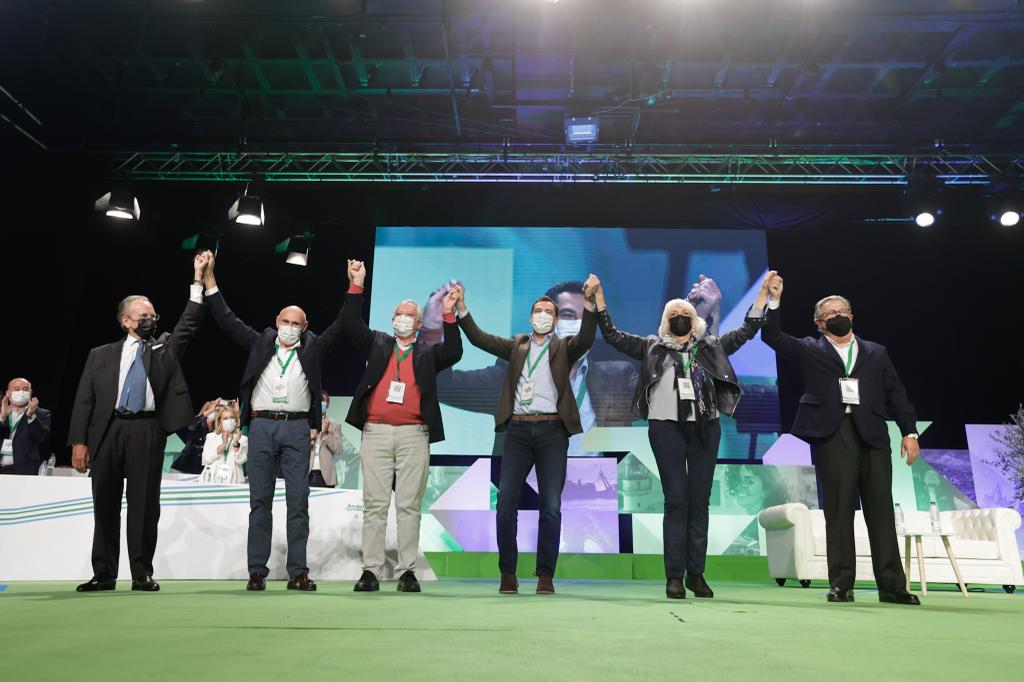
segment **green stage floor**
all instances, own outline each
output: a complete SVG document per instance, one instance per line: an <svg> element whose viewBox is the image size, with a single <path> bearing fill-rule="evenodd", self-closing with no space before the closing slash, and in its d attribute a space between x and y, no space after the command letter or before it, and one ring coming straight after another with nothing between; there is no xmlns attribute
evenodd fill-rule
<svg viewBox="0 0 1024 682"><path fill-rule="evenodd" d="M533 595L534 581L523 581L520 596L499 596L494 580L447 578L425 585L422 594L399 594L389 582L376 594L353 594L351 582L324 583L316 594L289 592L275 580L265 593L247 593L241 581L165 581L159 594L132 593L123 581L115 593L75 594L72 583L11 583L0 594L0 680L177 680L383 680L650 680L913 680L1024 680L1024 595L991 590L964 598L950 586L935 586L919 608L879 604L873 590L859 588L855 604L826 604L824 584L778 588L772 583L713 583L717 596L712 600L665 600L662 581L558 580L556 596Z"/></svg>

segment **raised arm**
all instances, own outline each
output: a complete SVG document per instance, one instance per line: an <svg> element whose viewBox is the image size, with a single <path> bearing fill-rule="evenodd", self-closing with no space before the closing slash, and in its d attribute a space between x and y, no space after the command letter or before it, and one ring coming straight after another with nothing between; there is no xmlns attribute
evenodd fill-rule
<svg viewBox="0 0 1024 682"><path fill-rule="evenodd" d="M445 297L442 302L443 324L443 338L441 344L434 346L436 371L440 371L451 367L461 359L463 352L462 342L458 324L454 315L454 308L458 295L458 289L452 289Z"/></svg>
<svg viewBox="0 0 1024 682"><path fill-rule="evenodd" d="M777 271L769 271L766 275L756 298L742 325L736 329L727 332L719 337L719 342L727 355L731 355L755 336L758 330L765 326L767 320L762 316L770 295L769 286L777 275Z"/></svg>
<svg viewBox="0 0 1024 682"><path fill-rule="evenodd" d="M372 344L374 335L362 317L363 295L366 272L364 262L350 259L347 266L348 277L350 285L340 317L341 327L358 351L364 358L368 357Z"/></svg>
<svg viewBox="0 0 1024 682"><path fill-rule="evenodd" d="M207 251L208 260L203 279L205 289L208 295L204 298L210 313L220 328L237 344L246 348L250 348L258 342L261 336L256 330L238 318L228 306L217 284L214 273L215 260L212 252Z"/></svg>
<svg viewBox="0 0 1024 682"><path fill-rule="evenodd" d="M762 341L770 347L779 355L791 362L798 362L800 353L800 340L782 331L779 307L783 290L783 278L777 274L768 282L769 299L768 308L765 317L766 323L761 332Z"/></svg>
<svg viewBox="0 0 1024 682"><path fill-rule="evenodd" d="M595 340L597 323L596 310L593 293L600 281L591 273L584 284L584 310L581 322L580 332L568 338L567 345L567 351L569 362L574 363L584 356L592 346Z"/></svg>
<svg viewBox="0 0 1024 682"><path fill-rule="evenodd" d="M476 324L468 310L464 298L464 288L458 287L456 306L459 316L459 325L465 333L471 344L497 357L510 361L514 346L514 339L502 337L483 332Z"/></svg>
<svg viewBox="0 0 1024 682"><path fill-rule="evenodd" d="M201 325L205 312L203 301L202 283L205 277L205 271L212 257L209 251L194 256L194 278L191 288L190 299L172 331L169 343L173 346L180 360L183 356Z"/></svg>
<svg viewBox="0 0 1024 682"><path fill-rule="evenodd" d="M615 327L606 305L603 288L598 280L593 289L593 301L597 310L597 321L606 342L627 356L640 360L644 359L646 348L644 337L619 330Z"/></svg>

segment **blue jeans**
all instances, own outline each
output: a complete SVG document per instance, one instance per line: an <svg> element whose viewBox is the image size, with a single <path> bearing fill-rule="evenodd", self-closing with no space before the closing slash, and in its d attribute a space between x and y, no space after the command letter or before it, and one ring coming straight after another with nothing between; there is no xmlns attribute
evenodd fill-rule
<svg viewBox="0 0 1024 682"><path fill-rule="evenodd" d="M306 563L306 553L309 530L308 499L309 495L310 431L308 420L277 421L264 418L254 418L251 422L248 436L249 448L246 468L250 490L250 507L248 537L248 570L266 576L270 573L267 564L271 550L272 526L272 509L279 462L285 480L287 517L287 572L290 579L308 570Z"/></svg>
<svg viewBox="0 0 1024 682"><path fill-rule="evenodd" d="M554 576L559 551L561 524L561 495L565 484L569 435L560 419L546 422L524 423L511 423L508 428L502 457L496 519L499 556L499 568L502 573L515 573L518 556L517 535L519 498L530 469L536 466L540 504L536 574Z"/></svg>

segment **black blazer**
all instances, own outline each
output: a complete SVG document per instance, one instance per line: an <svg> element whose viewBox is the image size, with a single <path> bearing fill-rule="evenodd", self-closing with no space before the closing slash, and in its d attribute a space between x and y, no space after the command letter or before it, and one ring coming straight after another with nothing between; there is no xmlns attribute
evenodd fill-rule
<svg viewBox="0 0 1024 682"><path fill-rule="evenodd" d="M370 330L361 315L364 294L348 293L341 315L346 333L355 347L367 361L366 369L355 391L346 421L361 430L366 423L368 403L374 387L381 381L395 347L395 337L384 332ZM461 337L457 323L443 323L443 341L439 344L417 344L413 356L414 375L420 394L420 414L429 431L429 439L431 443L444 440L443 425L437 395L436 374L461 360L463 351Z"/></svg>
<svg viewBox="0 0 1024 682"><path fill-rule="evenodd" d="M205 298L211 313L218 325L233 341L247 350L249 354L246 363L239 392L242 425L251 421L251 409L252 395L257 381L274 355L277 330L270 326L262 332L257 331L241 320L230 310L220 290ZM325 357L341 338L342 326L340 316L320 336L308 330L300 337L301 344L295 357L307 379L310 396L309 426L318 432L322 426L322 412L321 408L322 390L321 375Z"/></svg>
<svg viewBox="0 0 1024 682"><path fill-rule="evenodd" d="M48 410L40 408L36 410L35 418L30 424L27 420L27 416L23 416L21 421L15 431L12 444L14 455L15 473L21 475L36 475L42 462L48 458L51 415ZM0 424L0 440L10 438L10 425L8 420L3 420Z"/></svg>
<svg viewBox="0 0 1024 682"><path fill-rule="evenodd" d="M172 463L171 468L182 473L201 474L204 468L202 461L202 453L206 437L209 432L206 419L201 413L193 418L193 422L187 426L177 431L178 437L185 443L182 450Z"/></svg>
<svg viewBox="0 0 1024 682"><path fill-rule="evenodd" d="M845 407L841 399L839 379L845 376L845 368L834 348L824 336L796 338L782 332L779 309L769 309L767 315L768 325L762 330L762 340L780 356L798 366L804 382L804 393L800 397L797 413L790 432L806 440L826 438L835 432L845 416ZM916 432L916 413L884 346L858 337L858 356L849 376L859 379L860 404L852 406L852 415L859 433L873 447L888 451L890 444L886 420L891 418L896 422L904 436Z"/></svg>
<svg viewBox="0 0 1024 682"><path fill-rule="evenodd" d="M143 355L143 362L154 394L157 418L164 431L170 434L184 427L193 419L194 411L180 363L181 358L199 327L205 313L205 306L190 301L173 330L147 342ZM70 423L68 445L87 444L92 462L113 417L118 399L117 391L121 356L124 339L92 349L87 359L74 401Z"/></svg>

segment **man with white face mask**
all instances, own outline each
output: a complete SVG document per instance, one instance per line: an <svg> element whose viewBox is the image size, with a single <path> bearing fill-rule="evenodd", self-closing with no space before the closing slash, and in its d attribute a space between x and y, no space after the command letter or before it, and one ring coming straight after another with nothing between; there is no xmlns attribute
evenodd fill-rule
<svg viewBox="0 0 1024 682"><path fill-rule="evenodd" d="M41 463L48 458L50 423L50 412L39 407L39 400L33 396L30 382L23 378L14 378L8 384L0 408L0 474L37 475Z"/></svg>
<svg viewBox="0 0 1024 682"><path fill-rule="evenodd" d="M570 382L571 367L586 354L594 342L596 326L595 306L586 302L579 333L562 338L552 333L559 314L558 304L548 296L542 296L533 303L530 316L531 334L505 338L485 333L477 327L465 304L462 287L456 289L460 324L471 344L509 362L495 417L497 431L507 431L501 466L496 519L501 579L500 594L517 593L516 565L518 557L517 534L519 497L530 469L536 467L540 504L536 570L538 594L554 594L553 579L559 549L561 525L561 494L565 483L569 437L583 431L577 399ZM584 284L585 297L590 282Z"/></svg>
<svg viewBox="0 0 1024 682"><path fill-rule="evenodd" d="M272 508L278 463L285 479L286 491L288 554L287 558L288 590L316 591L316 584L309 578L305 555L308 537L309 455L310 442L322 425L321 394L321 370L326 356L341 338L342 328L340 317L319 335L309 331L305 312L296 306L285 307L277 316L275 326L258 331L236 317L219 291L214 274L214 256L207 250L208 263L204 280L206 302L219 327L236 343L249 351L239 393L240 425L249 425L247 471L250 490L250 508L248 542L248 590L264 591L271 548Z"/></svg>
<svg viewBox="0 0 1024 682"><path fill-rule="evenodd" d="M385 530L393 483L396 504L398 539L397 590L403 592L419 592L421 588L415 573L423 495L428 480L429 444L445 438L436 391L436 374L461 360L462 343L454 312L456 292L452 290L443 300L443 338L439 344L417 343L417 334L422 324L420 308L414 300L404 300L396 307L392 319L392 333L370 330L361 315L366 268L361 261L351 260L347 263L350 286L342 314L346 333L356 348L367 360L366 370L355 391L346 421L363 431L360 451L363 479L363 573L354 590L360 592L377 591L385 562Z"/></svg>

